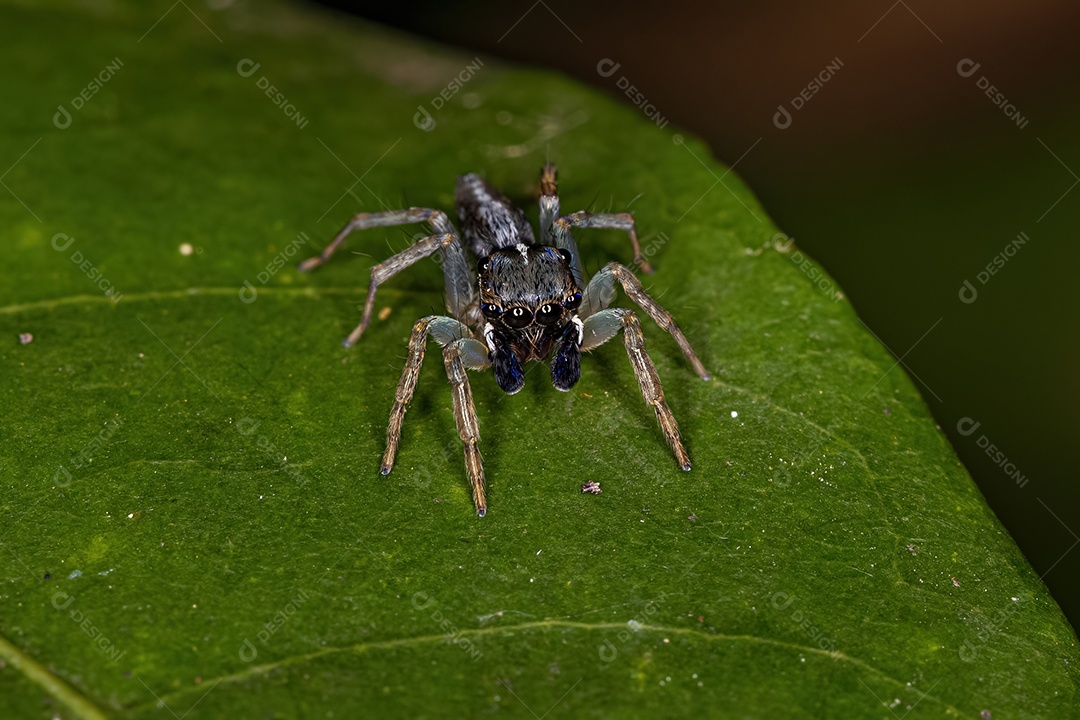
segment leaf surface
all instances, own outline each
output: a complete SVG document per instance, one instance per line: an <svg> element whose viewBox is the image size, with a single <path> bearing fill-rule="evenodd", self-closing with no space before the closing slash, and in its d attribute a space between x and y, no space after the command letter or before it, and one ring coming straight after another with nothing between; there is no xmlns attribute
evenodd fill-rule
<svg viewBox="0 0 1080 720"><path fill-rule="evenodd" d="M820 268L782 238L749 190L699 143L556 75L449 52L364 24L292 5L228 6L118 4L80 9L12 4L0 8L0 47L7 73L0 214L8 260L0 270L0 400L5 408L0 456L0 711L11 717L209 717L508 716L641 717L699 714L727 717L1066 717L1077 711L1077 639L1041 582L986 505L912 384ZM489 515L479 520L472 510L446 382L437 351L429 350L392 475L378 475L385 425L414 319L443 309L441 270L426 261L381 288L376 321L354 349L339 344L358 319L371 265L406 246L422 227L366 231L319 271L301 276L294 263L319 251L354 212L415 205L452 210L454 176L475 170L526 204L545 158L559 163L563 210L632 211L657 271L645 284L678 320L714 377L700 382L668 336L642 315L647 342L694 463L691 473L678 471L617 339L585 358L582 380L571 394L554 391L543 366L532 366L522 393L506 397L489 374L471 374L489 486ZM631 257L624 234L586 230L577 235L587 269ZM415 126L419 106L429 111L434 128ZM602 483L600 496L579 492L589 480Z"/></svg>

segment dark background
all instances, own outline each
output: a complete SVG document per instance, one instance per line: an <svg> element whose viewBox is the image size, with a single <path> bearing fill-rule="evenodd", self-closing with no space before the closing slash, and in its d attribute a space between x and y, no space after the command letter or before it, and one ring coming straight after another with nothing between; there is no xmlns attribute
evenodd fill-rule
<svg viewBox="0 0 1080 720"><path fill-rule="evenodd" d="M323 3L462 48L562 71L630 104L616 83L625 77L670 124L667 131L684 128L707 140L717 157L747 181L778 225L836 278L862 319L908 371L982 491L1076 627L1080 618L1079 495L1073 450L1080 418L1077 273L1080 214L1080 65L1080 5L1046 0L938 3L921 0L841 1L822 6L776 0L733 3L602 3L589 0L387 4L329 0ZM1023 231L1028 239L984 285L977 275ZM791 102L829 63L838 69L799 110ZM978 86L981 77L998 89L1023 120L1011 118ZM773 122L781 103L791 112L791 124L782 129ZM605 58L620 64L613 76L602 77L597 64ZM959 300L965 279L979 292L973 303ZM957 72L963 58L980 64L969 78ZM987 443L1003 454L996 459L987 455Z"/></svg>

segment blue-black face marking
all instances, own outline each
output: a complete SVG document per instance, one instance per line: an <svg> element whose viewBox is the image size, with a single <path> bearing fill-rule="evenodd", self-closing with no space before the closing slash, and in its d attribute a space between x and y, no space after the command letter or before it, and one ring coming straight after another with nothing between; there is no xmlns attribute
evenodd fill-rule
<svg viewBox="0 0 1080 720"><path fill-rule="evenodd" d="M562 391L568 391L580 380L581 370L581 351L578 342L578 328L573 324L567 324L562 335L556 344L551 363L551 376L554 387Z"/></svg>
<svg viewBox="0 0 1080 720"><path fill-rule="evenodd" d="M580 331L574 321L575 311L582 303L582 292L573 279L570 252L556 247L519 243L511 246L497 248L478 261L477 268L481 299L480 312L487 324L485 332L489 345L489 356L499 385L506 392L517 392L525 382L522 364L529 361L551 359L552 383L561 390L568 390L580 378Z"/></svg>

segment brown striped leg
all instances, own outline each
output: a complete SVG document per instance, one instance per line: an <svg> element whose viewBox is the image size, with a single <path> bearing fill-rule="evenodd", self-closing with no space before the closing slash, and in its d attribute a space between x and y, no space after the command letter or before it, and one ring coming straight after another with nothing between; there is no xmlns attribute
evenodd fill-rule
<svg viewBox="0 0 1080 720"><path fill-rule="evenodd" d="M690 344L670 313L656 302L643 288L636 276L627 268L619 263L613 262L608 264L593 276L585 289L580 312L584 319L608 305L614 297L614 281L619 282L627 296L643 309L658 325L672 336L698 376L705 380L710 380L711 376L696 355Z"/></svg>
<svg viewBox="0 0 1080 720"><path fill-rule="evenodd" d="M585 341L582 346L583 351L591 350L615 335L621 327L623 331L626 350L646 403L653 408L662 431L681 469L687 471L691 469L689 457L682 443L677 422L664 398L662 385L655 367L645 349L644 338L634 311L622 308L604 309L584 320Z"/></svg>
<svg viewBox="0 0 1080 720"><path fill-rule="evenodd" d="M401 434L401 429L406 411L413 396L425 354L429 326L436 316L429 316L421 319L414 325L409 342L407 360L395 393L395 401L391 411L387 432L386 445L381 465L381 474L386 475L390 473L394 465Z"/></svg>
<svg viewBox="0 0 1080 720"><path fill-rule="evenodd" d="M474 305L475 279L454 227L442 211L424 208L412 208L405 210L358 214L343 228L321 254L301 262L298 267L300 271L312 270L326 262L350 233L368 228L396 226L427 221L433 234L419 240L401 252L372 267L369 289L360 323L342 343L347 347L355 344L370 324L378 285L423 258L440 252L445 277L447 308L457 319L464 319L468 309Z"/></svg>
<svg viewBox="0 0 1080 720"><path fill-rule="evenodd" d="M460 437L464 444L465 465L477 514L483 517L487 512L482 461L478 448L479 430L475 407L462 355L461 343L454 342L446 346L443 351L445 368L452 390L454 415Z"/></svg>
<svg viewBox="0 0 1080 720"><path fill-rule="evenodd" d="M643 256L636 231L636 226L631 213L595 213L580 211L572 214L559 217L554 223L554 233L557 237L564 232L569 232L570 227L617 229L627 231L631 243L634 256L633 264L647 274L651 274L655 271Z"/></svg>
<svg viewBox="0 0 1080 720"><path fill-rule="evenodd" d="M333 254L346 237L353 232L374 227L390 227L429 221L435 233L439 234L452 231L452 227L443 211L424 208L410 208L405 210L399 210L370 213L358 213L343 227L328 246L319 255L305 260L299 264L298 269L303 272L311 270L325 263Z"/></svg>
<svg viewBox="0 0 1080 720"><path fill-rule="evenodd" d="M356 343L370 324L373 314L376 295L378 286L397 273L446 247L459 242L455 233L428 236L419 240L409 247L372 267L370 281L361 321L342 343L349 348Z"/></svg>
<svg viewBox="0 0 1080 720"><path fill-rule="evenodd" d="M401 434L402 425L407 408L412 399L425 353L427 340L431 338L441 345L455 343L461 346L461 356L467 368L478 370L488 367L486 346L473 339L467 326L452 318L441 316L428 316L419 320L414 326L409 342L407 360L397 387L387 430L387 441L380 472L385 475L392 471Z"/></svg>

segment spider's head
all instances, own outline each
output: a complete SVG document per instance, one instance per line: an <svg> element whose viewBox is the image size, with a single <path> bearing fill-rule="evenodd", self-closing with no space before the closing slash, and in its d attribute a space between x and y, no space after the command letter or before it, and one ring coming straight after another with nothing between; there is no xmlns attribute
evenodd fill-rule
<svg viewBox="0 0 1080 720"><path fill-rule="evenodd" d="M573 277L569 251L551 246L520 244L499 249L479 261L479 284L484 333L497 383L508 394L516 393L524 384L523 362L551 358L551 381L558 390L569 391L580 377L580 347L582 339L582 324L576 312L581 303L582 294Z"/></svg>

